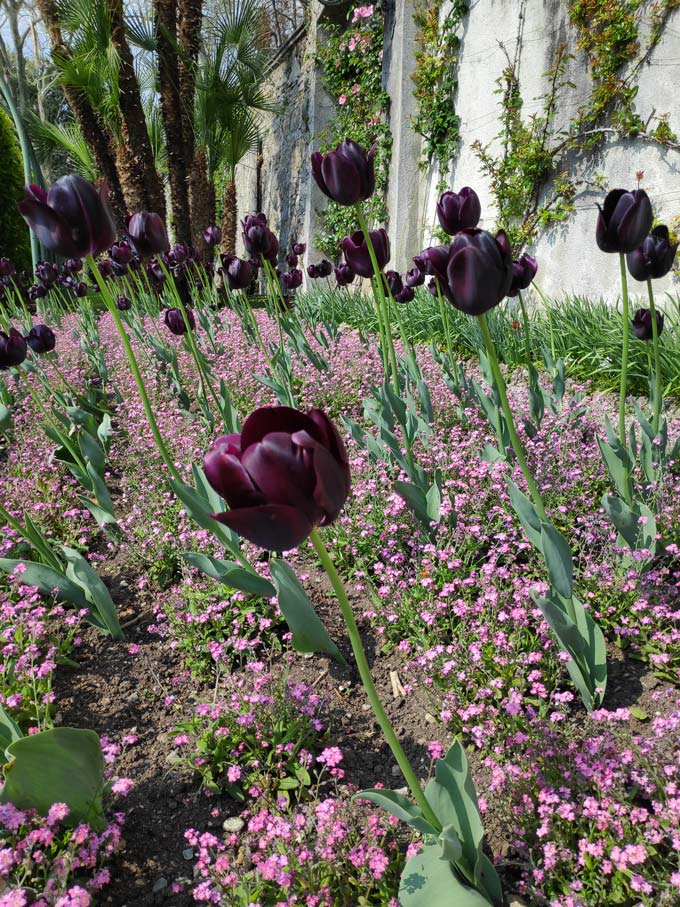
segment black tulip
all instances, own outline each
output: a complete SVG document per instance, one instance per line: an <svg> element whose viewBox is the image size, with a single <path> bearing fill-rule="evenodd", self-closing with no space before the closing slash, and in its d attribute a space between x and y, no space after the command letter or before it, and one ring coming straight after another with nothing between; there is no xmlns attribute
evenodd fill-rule
<svg viewBox="0 0 680 907"><path fill-rule="evenodd" d="M403 282L400 273L393 270L385 271L385 280L392 296L395 297L403 290Z"/></svg>
<svg viewBox="0 0 680 907"><path fill-rule="evenodd" d="M518 259L512 262L512 283L507 295L514 298L519 292L528 288L532 282L537 272L538 267L537 260L525 253Z"/></svg>
<svg viewBox="0 0 680 907"><path fill-rule="evenodd" d="M170 308L165 311L164 321L169 330L174 334L178 336L184 335L187 331L187 327L182 312L179 308ZM192 311L187 309L187 320L191 329L195 329L195 319Z"/></svg>
<svg viewBox="0 0 680 907"><path fill-rule="evenodd" d="M657 225L645 239L640 246L627 254L627 265L630 273L637 281L644 281L664 277L672 269L679 243L671 243L668 227L664 225Z"/></svg>
<svg viewBox="0 0 680 907"><path fill-rule="evenodd" d="M454 235L462 230L476 228L481 216L481 204L475 191L469 187L463 187L458 193L451 191L444 192L437 203L436 210L439 221L443 230L450 235Z"/></svg>
<svg viewBox="0 0 680 907"><path fill-rule="evenodd" d="M373 267L363 231L356 231L350 235L344 238L342 242L342 248L347 262L356 274L362 277L369 278L373 276ZM390 257L390 244L388 236L385 230L382 228L369 233L379 269L382 270L388 262Z"/></svg>
<svg viewBox="0 0 680 907"><path fill-rule="evenodd" d="M21 333L14 328L10 328L9 335L0 329L0 370L20 365L25 360L27 353L27 344Z"/></svg>
<svg viewBox="0 0 680 907"><path fill-rule="evenodd" d="M142 211L132 215L128 221L127 232L134 249L141 258L145 258L165 252L170 246L164 221L158 213Z"/></svg>
<svg viewBox="0 0 680 907"><path fill-rule="evenodd" d="M34 353L41 355L54 350L56 342L56 338L54 333L51 328L44 324L40 324L31 328L28 334L24 339Z"/></svg>
<svg viewBox="0 0 680 907"><path fill-rule="evenodd" d="M423 285L425 281L425 274L418 267L414 267L406 272L406 285L411 288Z"/></svg>
<svg viewBox="0 0 680 907"><path fill-rule="evenodd" d="M317 184L323 193L340 205L349 206L368 199L375 191L374 156L377 147L375 143L368 152L352 140L346 138L332 151L324 155L320 152L314 152L311 156L312 173Z"/></svg>
<svg viewBox="0 0 680 907"><path fill-rule="evenodd" d="M463 230L454 237L449 254L446 283L441 284L443 292L456 308L469 315L481 315L498 305L507 294L512 282L512 260L509 242L504 231L499 231L495 237L482 229Z"/></svg>
<svg viewBox="0 0 680 907"><path fill-rule="evenodd" d="M612 253L631 253L642 243L652 227L653 215L651 204L646 192L641 189L630 191L615 189L608 193L601 208L598 204L599 212L596 228L596 243L603 252Z"/></svg>
<svg viewBox="0 0 680 907"><path fill-rule="evenodd" d="M650 309L641 308L636 311L631 323L632 331L639 340L646 341L653 339L652 318ZM664 322L664 316L660 311L656 310L657 335L660 335L663 330Z"/></svg>
<svg viewBox="0 0 680 907"><path fill-rule="evenodd" d="M221 256L222 266L222 274L226 278L229 289L233 291L238 290L247 290L251 284L253 277L253 267L250 262L240 259L234 255L228 254Z"/></svg>

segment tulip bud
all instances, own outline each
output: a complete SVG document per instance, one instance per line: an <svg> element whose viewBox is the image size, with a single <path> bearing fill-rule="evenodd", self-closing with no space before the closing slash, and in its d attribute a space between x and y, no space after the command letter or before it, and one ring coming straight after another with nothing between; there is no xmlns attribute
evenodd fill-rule
<svg viewBox="0 0 680 907"><path fill-rule="evenodd" d="M627 254L627 264L630 274L638 281L660 278L669 273L673 265L678 247L678 243L671 244L668 226L660 225L653 229L650 235L646 237L640 246Z"/></svg>
<svg viewBox="0 0 680 907"><path fill-rule="evenodd" d="M10 328L9 335L0 329L0 370L20 365L25 360L27 353L27 344L21 333L14 328Z"/></svg>
<svg viewBox="0 0 680 907"><path fill-rule="evenodd" d="M130 243L124 240L119 243L113 244L110 251L111 260L120 265L127 265L134 257L135 253Z"/></svg>
<svg viewBox="0 0 680 907"><path fill-rule="evenodd" d="M415 296L415 291L412 286L405 285L399 293L395 295L395 300L399 303L407 303L413 300Z"/></svg>
<svg viewBox="0 0 680 907"><path fill-rule="evenodd" d="M335 276L338 287L343 287L349 285L353 280L355 275L352 269L347 263L343 262L342 264L334 269Z"/></svg>
<svg viewBox="0 0 680 907"><path fill-rule="evenodd" d="M247 215L242 224L243 231L242 236L244 246L249 254L261 256L269 261L276 261L279 249L279 243L277 238L267 225L266 215L260 213Z"/></svg>
<svg viewBox="0 0 680 907"><path fill-rule="evenodd" d="M615 189L608 193L601 208L598 204L599 212L596 228L596 243L603 252L612 253L624 253L633 252L644 240L651 228L653 220L653 214L650 201L645 191L641 189L630 191Z"/></svg>
<svg viewBox="0 0 680 907"><path fill-rule="evenodd" d="M340 205L349 206L367 199L373 194L375 188L374 159L376 144L372 146L368 153L356 143L349 139L344 139L335 150L324 155L319 152L314 152L311 157L312 173L317 184L323 193Z"/></svg>
<svg viewBox="0 0 680 907"><path fill-rule="evenodd" d="M38 239L46 249L65 257L82 257L89 254L96 256L110 247L115 238L115 225L108 203L108 191L106 181L102 182L99 189L76 173L59 178L48 192L35 185L25 186L25 198L19 204L20 212Z"/></svg>
<svg viewBox="0 0 680 907"><path fill-rule="evenodd" d="M322 259L322 261L318 264L317 268L319 277L324 278L329 277L333 270L333 266L331 262L326 259Z"/></svg>
<svg viewBox="0 0 680 907"><path fill-rule="evenodd" d="M318 267L314 264L310 264L307 268L307 272L308 276L312 279L316 279L320 276L318 272Z"/></svg>
<svg viewBox="0 0 680 907"><path fill-rule="evenodd" d="M425 274L418 267L414 267L406 272L406 286L413 288L423 285L425 281Z"/></svg>
<svg viewBox="0 0 680 907"><path fill-rule="evenodd" d="M169 246L169 242L165 225L160 215L154 212L141 211L131 216L128 222L127 231L129 238L137 253L142 259L165 252Z"/></svg>
<svg viewBox="0 0 680 907"><path fill-rule="evenodd" d="M165 324L172 333L178 336L184 335L187 331L187 327L182 312L179 308L170 308L165 311L164 320ZM192 330L195 329L195 319L192 311L187 309L187 318L189 326Z"/></svg>
<svg viewBox="0 0 680 907"><path fill-rule="evenodd" d="M24 338L27 344L34 353L41 355L54 350L56 342L54 332L46 324L40 324L31 328L28 335Z"/></svg>
<svg viewBox="0 0 680 907"><path fill-rule="evenodd" d="M295 255L301 256L305 253L306 249L306 243L292 243L292 250Z"/></svg>
<svg viewBox="0 0 680 907"><path fill-rule="evenodd" d="M118 294L117 299L117 306L120 311L126 311L131 309L131 302L129 298L123 294Z"/></svg>
<svg viewBox="0 0 680 907"><path fill-rule="evenodd" d="M299 260L297 255L293 253L289 253L286 257L287 264L291 268L295 268L298 266Z"/></svg>
<svg viewBox="0 0 680 907"><path fill-rule="evenodd" d="M436 207L437 215L442 228L448 235L453 235L465 229L477 228L481 215L481 204L475 191L469 187L463 187L459 193L448 191L442 194Z"/></svg>
<svg viewBox="0 0 680 907"><path fill-rule="evenodd" d="M74 274L78 273L82 270L83 266L83 261L79 258L68 258L63 264L63 269L69 273Z"/></svg>
<svg viewBox="0 0 680 907"><path fill-rule="evenodd" d="M639 340L646 341L653 339L653 330L651 310L643 308L641 308L636 311L631 323L632 331ZM657 329L657 335L660 335L663 330L664 324L664 315L659 311L655 309Z"/></svg>
<svg viewBox="0 0 680 907"><path fill-rule="evenodd" d="M226 435L217 439L204 457L204 469L208 483L226 500L230 510L213 516L243 537L267 550L284 551L296 547L309 536L314 527L329 525L338 517L350 490L350 475L348 459L343 443L335 427L321 410L313 409L305 414L289 407L275 406L257 409L245 420L241 434Z"/></svg>
<svg viewBox="0 0 680 907"><path fill-rule="evenodd" d="M536 260L524 252L520 258L512 263L512 283L507 295L514 298L519 292L528 288L532 282L537 272L538 265Z"/></svg>
<svg viewBox="0 0 680 907"><path fill-rule="evenodd" d="M403 290L403 282L399 273L393 270L385 271L385 279L388 288L392 296L395 297Z"/></svg>
<svg viewBox="0 0 680 907"><path fill-rule="evenodd" d="M369 278L373 276L373 268L368 248L362 231L355 231L352 235L343 239L342 248L347 262L355 273L362 277ZM390 246L389 239L385 230L382 228L369 233L379 269L382 270L388 262L390 257Z"/></svg>
<svg viewBox="0 0 680 907"><path fill-rule="evenodd" d="M222 234L220 227L213 225L206 227L203 231L203 238L207 246L211 248L217 245L221 242Z"/></svg>
<svg viewBox="0 0 680 907"><path fill-rule="evenodd" d="M298 269L295 269L283 274L281 279L284 286L287 290L293 290L298 288L302 285L303 276L302 271Z"/></svg>

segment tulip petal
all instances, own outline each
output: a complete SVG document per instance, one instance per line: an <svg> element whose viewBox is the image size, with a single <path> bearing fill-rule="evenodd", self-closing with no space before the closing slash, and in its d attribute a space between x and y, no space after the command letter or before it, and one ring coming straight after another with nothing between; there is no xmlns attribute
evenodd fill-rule
<svg viewBox="0 0 680 907"><path fill-rule="evenodd" d="M208 451L205 455L203 465L207 480L214 489L223 497L230 507L249 507L263 503L264 498L248 473L239 460L234 454L227 452L227 448L222 446Z"/></svg>
<svg viewBox="0 0 680 907"><path fill-rule="evenodd" d="M329 152L323 160L321 167L322 176L332 199L338 204L348 206L357 203L362 198L360 173L352 160L337 152Z"/></svg>
<svg viewBox="0 0 680 907"><path fill-rule="evenodd" d="M80 248L73 240L70 228L63 218L48 205L40 201L28 197L21 200L18 205L20 212L41 244L47 249L65 256L81 256Z"/></svg>
<svg viewBox="0 0 680 907"><path fill-rule="evenodd" d="M631 252L644 241L653 223L653 214L651 204L646 194L641 190L637 190L637 196L632 203L626 209L620 219L618 227L619 247L621 252Z"/></svg>
<svg viewBox="0 0 680 907"><path fill-rule="evenodd" d="M215 518L242 537L264 549L272 551L286 551L299 546L310 534L314 525L305 514L293 507L281 505L260 505L262 506L235 509L219 514L212 514Z"/></svg>
<svg viewBox="0 0 680 907"><path fill-rule="evenodd" d="M316 479L310 450L295 444L289 432L276 432L267 434L263 440L246 448L242 455L242 464L262 494L264 500L273 504L293 507L305 513L314 523L322 515L315 513L315 504L313 496Z"/></svg>
<svg viewBox="0 0 680 907"><path fill-rule="evenodd" d="M307 415L315 424L318 428L321 444L330 451L337 461L345 465L349 463L347 452L344 443L335 426L322 410L314 408L308 411Z"/></svg>
<svg viewBox="0 0 680 907"><path fill-rule="evenodd" d="M315 424L308 416L296 409L284 406L268 406L258 408L245 420L241 434L241 450L245 451L249 446L260 441L268 434L276 432L284 432L291 434L297 431L308 431L315 439L320 440Z"/></svg>
<svg viewBox="0 0 680 907"><path fill-rule="evenodd" d="M449 262L447 274L454 306L467 314L478 315L485 313L498 304L502 297L499 293L499 274L478 249L472 246L465 246L453 254Z"/></svg>
<svg viewBox="0 0 680 907"><path fill-rule="evenodd" d="M311 154L311 162L312 174L318 186L325 195L330 198L332 197L325 182L322 172L323 155L318 151Z"/></svg>
<svg viewBox="0 0 680 907"><path fill-rule="evenodd" d="M345 468L332 456L330 452L320 445L316 445L313 452L313 461L316 480L314 491L314 500L324 514L320 522L323 526L332 523L337 517L341 511L349 493L349 470Z"/></svg>

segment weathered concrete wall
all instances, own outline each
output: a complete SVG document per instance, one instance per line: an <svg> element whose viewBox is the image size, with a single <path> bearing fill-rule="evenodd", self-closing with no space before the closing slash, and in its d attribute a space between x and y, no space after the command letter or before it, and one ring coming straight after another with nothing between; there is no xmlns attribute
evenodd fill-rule
<svg viewBox="0 0 680 907"><path fill-rule="evenodd" d="M556 48L564 42L574 56L566 72L573 85L560 104L556 126L565 128L580 106L587 102L591 89L587 60L577 48L577 33L568 20L566 5L558 0L476 0L462 24L458 88L454 103L461 120L461 142L448 179L452 189L473 185L483 202L483 227L493 229L496 215L488 182L483 176L471 145L476 140L494 147L500 127L496 82L511 59L518 65L524 116L542 110L541 96L548 89L545 74L553 65ZM532 251L539 260L538 286L552 296L565 292L615 297L618 291L618 269L615 257L602 254L593 242L598 203L610 187L634 188L638 171L645 171L642 184L652 199L658 219L668 221L680 215L680 151L643 141L620 141L614 136L595 156L583 155L564 161L573 176L581 182L572 217L541 235ZM285 244L291 237L313 238L325 199L312 181L308 158L316 135L333 114L333 103L320 86L320 77L311 58L320 36L317 27L321 4L313 3L314 14L305 39L273 74L276 93L284 102L281 112L262 121L266 129L263 151L262 184L263 206ZM437 173L419 170L421 143L409 124L415 109L411 76L414 66L415 28L413 22L414 0L396 0L385 46L385 83L390 96L390 119L394 144L388 191L389 231L393 249L391 266L403 270L410 266L411 256L428 243L435 216ZM640 71L635 107L641 118L668 113L670 129L680 134L680 105L677 100L680 77L680 9L671 16L661 41ZM670 277L658 283L659 292L677 288ZM254 210L255 202L242 191L243 210Z"/></svg>

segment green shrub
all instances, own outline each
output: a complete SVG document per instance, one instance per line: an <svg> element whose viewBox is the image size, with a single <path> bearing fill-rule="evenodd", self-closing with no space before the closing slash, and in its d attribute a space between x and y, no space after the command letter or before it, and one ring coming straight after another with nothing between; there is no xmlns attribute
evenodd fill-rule
<svg viewBox="0 0 680 907"><path fill-rule="evenodd" d="M0 108L0 255L9 258L18 270L31 268L31 259L29 231L17 208L17 204L23 196L24 179L21 154L11 118Z"/></svg>

